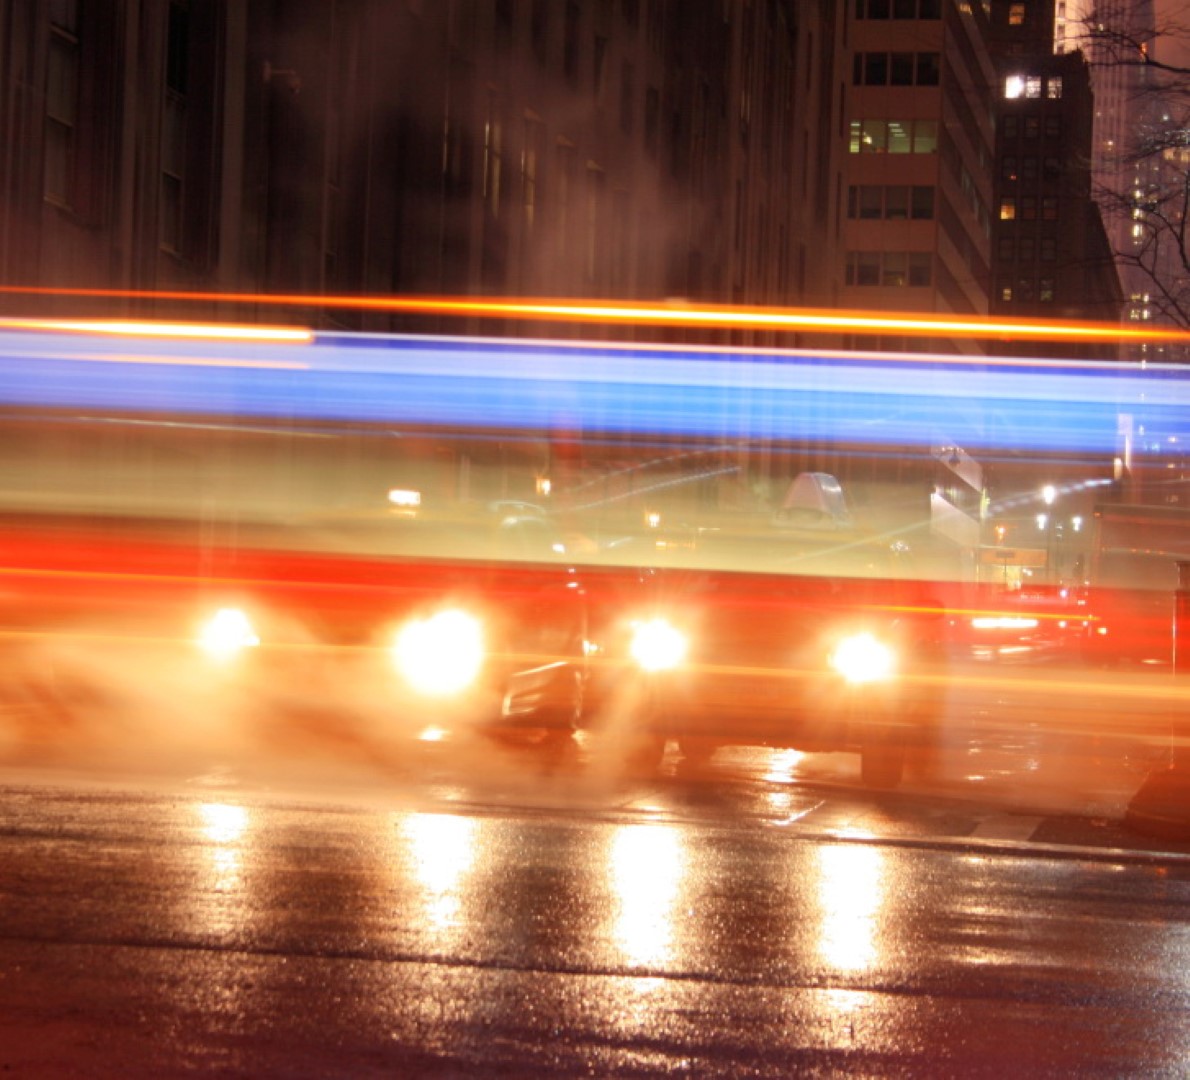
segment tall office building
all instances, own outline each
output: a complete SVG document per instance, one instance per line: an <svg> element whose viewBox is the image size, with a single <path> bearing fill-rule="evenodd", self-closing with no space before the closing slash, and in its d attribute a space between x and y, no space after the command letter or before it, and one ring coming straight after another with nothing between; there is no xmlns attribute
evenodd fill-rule
<svg viewBox="0 0 1190 1080"><path fill-rule="evenodd" d="M997 114L992 313L1021 317L1054 317L1115 321L1120 315L1120 288L1111 249L1092 190L1092 173L1094 101L1088 65L1080 52L1055 53L1055 8L1051 1L1023 3L1018 0L997 0L992 4L991 43L998 74L995 97ZM1099 358L1114 358L1112 350L1098 349Z"/></svg>
<svg viewBox="0 0 1190 1080"><path fill-rule="evenodd" d="M866 309L986 314L990 287L991 166L994 142L992 88L996 77L987 46L987 17L981 5L925 0L855 0L849 27L851 62L847 100L848 125L842 254L845 306Z"/></svg>

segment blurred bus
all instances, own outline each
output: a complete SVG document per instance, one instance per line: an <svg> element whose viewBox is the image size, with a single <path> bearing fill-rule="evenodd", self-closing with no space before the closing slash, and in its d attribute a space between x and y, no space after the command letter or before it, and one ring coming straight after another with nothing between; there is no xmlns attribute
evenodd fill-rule
<svg viewBox="0 0 1190 1080"><path fill-rule="evenodd" d="M1061 587L1047 558L1031 588L1006 588L985 553L1003 546L988 512L996 485L1028 529L1041 479L1056 478L1055 497L1071 505L1101 493L1112 474L1123 411L1157 429L1188 415L1180 382L1150 402L1144 371L1053 362L827 350L279 332L275 338L214 327L178 335L151 324L134 334L49 327L0 334L0 549L6 590L2 611L15 714L69 724L100 709L184 709L218 689L208 708L318 727L417 734L454 726L555 748L580 729L604 731L632 767L653 768L669 743L693 762L732 742L860 752L864 780L884 787L900 780L905 749L937 723L957 644L993 640L995 656L1048 652L1064 611L1023 612L1026 597Z"/></svg>

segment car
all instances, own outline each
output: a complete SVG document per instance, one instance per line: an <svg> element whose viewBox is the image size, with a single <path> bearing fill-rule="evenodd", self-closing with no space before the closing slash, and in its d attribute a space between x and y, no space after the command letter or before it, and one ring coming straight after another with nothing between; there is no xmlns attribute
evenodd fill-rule
<svg viewBox="0 0 1190 1080"><path fill-rule="evenodd" d="M702 766L721 746L745 744L815 751L860 752L863 782L872 787L895 787L902 778L907 746L925 737L938 716L949 653L947 619L932 584L896 574L896 563L905 557L905 546L813 537L813 546L795 550L785 534L779 540L791 572L725 569L714 551L705 552L707 566L641 566L632 574L618 568L586 571L585 583L596 645L584 722L598 729L602 723L629 725L624 754L636 769L654 768L668 742L676 742L687 768Z"/></svg>

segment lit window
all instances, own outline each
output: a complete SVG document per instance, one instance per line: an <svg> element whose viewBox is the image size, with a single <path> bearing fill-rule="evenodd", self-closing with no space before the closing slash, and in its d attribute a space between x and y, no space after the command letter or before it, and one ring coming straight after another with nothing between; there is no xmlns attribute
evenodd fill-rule
<svg viewBox="0 0 1190 1080"><path fill-rule="evenodd" d="M1004 96L1008 99L1016 99L1022 97L1024 93L1025 79L1019 75L1009 75L1005 81Z"/></svg>
<svg viewBox="0 0 1190 1080"><path fill-rule="evenodd" d="M938 129L937 120L926 120L922 119L914 122L914 135L913 152L918 154L925 153L937 153Z"/></svg>
<svg viewBox="0 0 1190 1080"><path fill-rule="evenodd" d="M1043 303L1052 303L1055 298L1055 284L1053 278L1041 278L1039 282L1039 301Z"/></svg>
<svg viewBox="0 0 1190 1080"><path fill-rule="evenodd" d="M1000 220L1008 221L1016 219L1016 203L1014 197L1005 197L1001 199L1000 210Z"/></svg>
<svg viewBox="0 0 1190 1080"><path fill-rule="evenodd" d="M1051 76L1047 82L1047 97L1051 99L1058 99L1062 97L1062 76Z"/></svg>
<svg viewBox="0 0 1190 1080"><path fill-rule="evenodd" d="M1024 97L1035 99L1041 97L1042 87L1042 80L1040 76L1027 76L1025 80L1025 86Z"/></svg>
<svg viewBox="0 0 1190 1080"><path fill-rule="evenodd" d="M1008 26L1021 26L1025 24L1026 10L1026 4L1022 2L1018 2L1009 4L1008 17Z"/></svg>

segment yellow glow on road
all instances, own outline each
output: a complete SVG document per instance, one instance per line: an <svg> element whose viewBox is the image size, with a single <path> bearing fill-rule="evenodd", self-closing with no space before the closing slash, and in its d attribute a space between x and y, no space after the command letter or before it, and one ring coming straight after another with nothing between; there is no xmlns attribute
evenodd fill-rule
<svg viewBox="0 0 1190 1080"><path fill-rule="evenodd" d="M880 911L884 900L884 874L883 855L877 847L861 844L825 845L819 847L817 854L820 874L818 888L819 910L819 930L818 948L824 962L839 970L856 971L871 967L877 956Z"/></svg>
<svg viewBox="0 0 1190 1080"><path fill-rule="evenodd" d="M644 966L661 964L669 959L674 929L675 906L683 873L681 839L677 830L665 825L626 825L618 830L613 841L610 857L611 878L618 905L614 934L629 962Z"/></svg>

